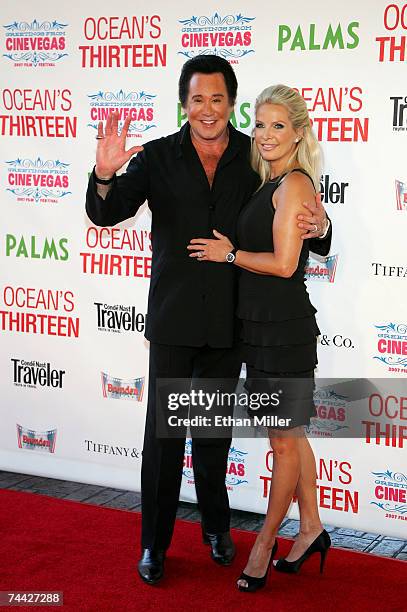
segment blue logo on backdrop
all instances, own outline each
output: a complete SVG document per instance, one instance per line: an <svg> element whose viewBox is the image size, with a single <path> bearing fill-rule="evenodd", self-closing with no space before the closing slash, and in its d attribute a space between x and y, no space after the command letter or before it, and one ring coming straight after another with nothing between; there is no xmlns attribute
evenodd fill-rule
<svg viewBox="0 0 407 612"><path fill-rule="evenodd" d="M407 373L407 324L390 323L383 325L375 325L374 327L378 330L377 335L377 349L380 354L372 357L389 366L389 371L396 372Z"/></svg>
<svg viewBox="0 0 407 612"><path fill-rule="evenodd" d="M227 15L223 17L216 12L211 16L195 16L179 21L181 25L181 50L177 53L189 58L199 55L215 54L222 57L233 63L238 63L240 59L254 52L252 36L252 24L254 17L246 17L241 14L235 15Z"/></svg>
<svg viewBox="0 0 407 612"><path fill-rule="evenodd" d="M375 488L374 490L375 498L381 501L371 501L370 503L376 506L386 513L386 518L397 518L407 520L407 505L407 477L404 473L388 470L384 472L371 472L375 478Z"/></svg>
<svg viewBox="0 0 407 612"><path fill-rule="evenodd" d="M56 65L54 63L69 55L65 52L66 47L65 28L69 25L57 22L56 20L39 22L35 18L31 23L25 22L14 22L3 26L6 31L5 38L5 49L7 52L2 55L13 62L15 67L51 67Z"/></svg>
<svg viewBox="0 0 407 612"><path fill-rule="evenodd" d="M226 485L230 488L241 485L249 481L245 479L246 471L246 467L245 463L248 453L232 446L229 451L226 478ZM188 484L194 484L194 477L192 461L192 439L187 439L185 446L183 475L187 480Z"/></svg>
<svg viewBox="0 0 407 612"><path fill-rule="evenodd" d="M7 167L7 180L8 186L5 190L12 193L16 198L18 202L55 203L60 199L72 193L69 189L69 168L70 164L57 160L44 160L39 157L34 160L27 158L18 158L14 160L6 161Z"/></svg>
<svg viewBox="0 0 407 612"><path fill-rule="evenodd" d="M157 126L155 122L155 101L156 95L150 94L143 91L138 92L132 91L127 93L121 89L119 92L103 91L88 95L90 102L90 122L86 125L96 130L98 125L99 121L106 121L110 114L117 112L119 113L119 129L123 126L124 120L130 115L132 122L129 127L128 136L141 137L143 133Z"/></svg>
<svg viewBox="0 0 407 612"><path fill-rule="evenodd" d="M346 423L347 415L347 406L349 399L347 396L339 394L332 389L322 388L314 391L314 400L317 416L312 418L309 426L306 427L307 433L317 437L333 437L340 431L350 428Z"/></svg>

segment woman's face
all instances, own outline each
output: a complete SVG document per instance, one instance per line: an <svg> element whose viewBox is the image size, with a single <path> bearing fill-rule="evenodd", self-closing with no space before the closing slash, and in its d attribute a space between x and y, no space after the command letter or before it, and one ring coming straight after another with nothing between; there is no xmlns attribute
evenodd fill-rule
<svg viewBox="0 0 407 612"><path fill-rule="evenodd" d="M255 143L262 158L266 161L270 162L273 176L277 176L285 170L288 161L297 146L297 142L300 138L300 134L295 131L289 118L287 110L284 105L265 103L257 109L254 135Z"/></svg>

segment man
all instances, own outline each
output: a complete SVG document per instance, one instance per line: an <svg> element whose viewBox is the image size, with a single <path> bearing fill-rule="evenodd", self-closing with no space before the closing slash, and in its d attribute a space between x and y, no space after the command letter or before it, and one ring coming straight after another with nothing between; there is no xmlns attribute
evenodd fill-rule
<svg viewBox="0 0 407 612"><path fill-rule="evenodd" d="M188 256L187 246L191 238L198 236L213 238L213 228L235 240L238 213L259 185L259 176L249 167L250 138L233 128L229 120L236 99L237 81L233 70L227 61L216 56L198 56L184 64L179 82L179 97L189 119L179 132L126 151L125 142L130 119L126 119L120 136L118 132L118 114L108 117L104 131L101 122L98 127L96 165L89 182L86 205L88 216L97 225L113 225L133 216L147 198L152 214L152 266L145 337L150 341L149 391L142 464L142 556L138 566L139 576L149 584L156 584L163 576L165 553L171 542L180 490L184 452L184 438L159 438L156 431L157 415L156 383L158 379L237 379L241 366L236 338L235 311L236 270L233 263L201 265ZM219 564L228 565L236 553L229 533L230 513L225 481L230 438L192 438L192 455L196 492L202 519L203 538L211 547L211 556ZM326 218L322 207L313 205L311 212L300 226L309 231L307 237L315 238L325 232ZM329 234L326 239L312 242L312 250L325 255L329 250L330 238ZM139 153L120 177L114 175L134 153Z"/></svg>

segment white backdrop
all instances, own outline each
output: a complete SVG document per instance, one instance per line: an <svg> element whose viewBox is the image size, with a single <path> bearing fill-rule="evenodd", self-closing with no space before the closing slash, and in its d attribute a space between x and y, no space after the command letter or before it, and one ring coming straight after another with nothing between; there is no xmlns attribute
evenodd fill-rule
<svg viewBox="0 0 407 612"><path fill-rule="evenodd" d="M406 53L407 3L376 0L359 6L349 0L336 4L312 0L302 7L292 1L282 4L215 2L170 3L154 0L148 4L123 0L118 8L105 1L89 0L85 7L40 0L34 6L26 1L1 7L0 159L2 215L0 301L0 368L2 383L0 446L0 468L138 490L146 399L148 344L143 338L150 265L150 216L146 206L132 219L113 228L93 228L84 211L85 190L95 154L95 124L110 108L134 115L130 144L142 143L177 130L183 118L177 102L177 78L183 62L197 52L217 52L232 62L240 82L234 123L247 134L252 130L254 97L267 85L283 82L299 89L305 98L325 155L323 184L325 205L335 227L331 255L327 261L310 260L308 285L321 331L318 376L380 378L379 393L368 402L363 426L372 437L332 439L333 431L349 425L349 397L327 392L317 395L318 417L314 423L321 516L325 522L399 536L406 536L407 445L407 394L400 383L407 373L406 263L404 255L407 208L407 171L405 163L407 116ZM227 480L232 507L265 512L273 458L264 439L235 439L231 450ZM183 499L194 500L193 476L187 443L182 491ZM376 439L376 424L380 415L390 437Z"/></svg>

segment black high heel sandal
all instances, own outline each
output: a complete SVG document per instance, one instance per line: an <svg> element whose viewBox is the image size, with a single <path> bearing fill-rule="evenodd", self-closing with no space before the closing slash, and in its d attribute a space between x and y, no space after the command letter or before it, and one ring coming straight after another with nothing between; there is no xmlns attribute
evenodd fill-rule
<svg viewBox="0 0 407 612"><path fill-rule="evenodd" d="M313 554L319 552L320 554L320 572L322 575L328 550L331 545L331 540L329 534L324 529L306 550L301 557L294 561L288 561L283 558L279 559L275 565L275 570L286 573L298 573L303 563Z"/></svg>
<svg viewBox="0 0 407 612"><path fill-rule="evenodd" d="M248 586L244 586L237 584L239 590L245 592L254 592L265 586L272 563L273 560L277 552L278 546L277 539L273 546L267 568L264 576L260 577L254 577L249 575L242 572L237 582L241 580L245 580Z"/></svg>

